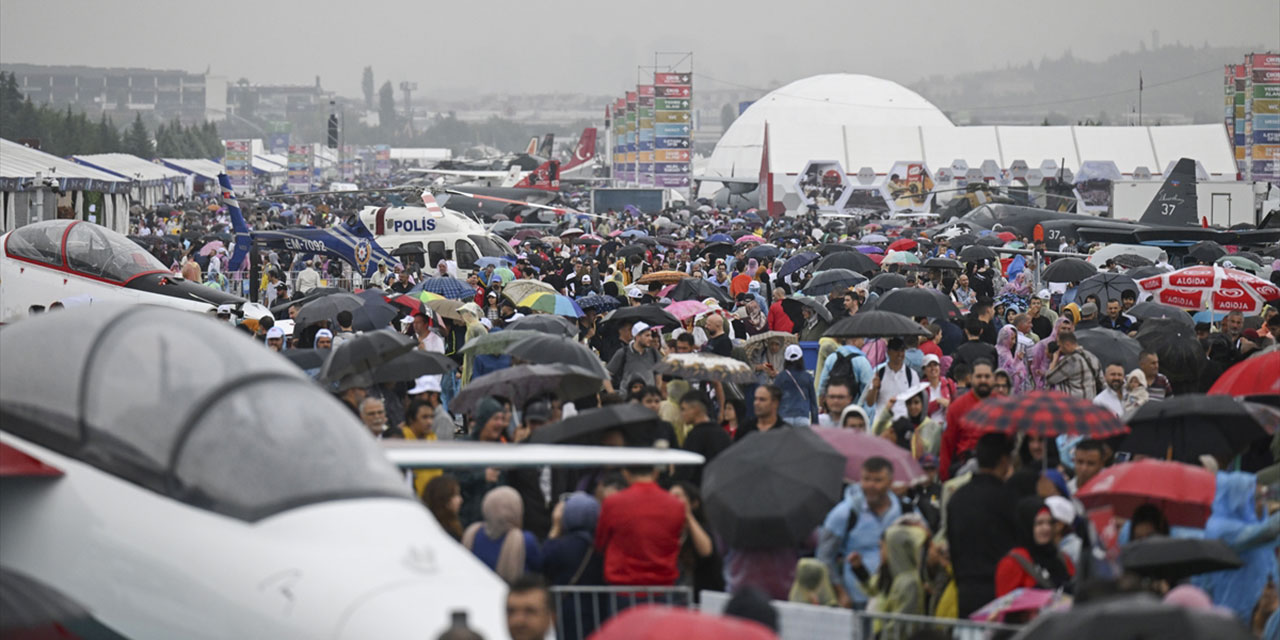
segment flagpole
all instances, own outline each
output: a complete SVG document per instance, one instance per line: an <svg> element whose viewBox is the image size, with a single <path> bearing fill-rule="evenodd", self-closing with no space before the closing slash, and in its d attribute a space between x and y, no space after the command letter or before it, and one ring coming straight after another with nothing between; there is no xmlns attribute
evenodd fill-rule
<svg viewBox="0 0 1280 640"><path fill-rule="evenodd" d="M1143 82L1141 71L1139 73L1139 84L1138 117L1138 125L1142 127L1142 110L1143 112L1142 104Z"/></svg>

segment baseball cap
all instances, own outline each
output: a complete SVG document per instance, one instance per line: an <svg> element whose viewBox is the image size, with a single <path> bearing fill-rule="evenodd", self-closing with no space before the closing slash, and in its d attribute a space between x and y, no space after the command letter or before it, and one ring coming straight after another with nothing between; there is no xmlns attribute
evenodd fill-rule
<svg viewBox="0 0 1280 640"><path fill-rule="evenodd" d="M1045 499L1045 505L1054 519L1065 524L1071 524L1074 520L1076 515L1076 511L1072 503L1067 499L1061 496L1051 496Z"/></svg>
<svg viewBox="0 0 1280 640"><path fill-rule="evenodd" d="M803 349L797 345L792 344L787 346L784 350L784 360L789 361L800 361L803 357Z"/></svg>
<svg viewBox="0 0 1280 640"><path fill-rule="evenodd" d="M638 321L632 325L631 329L633 336L639 335L651 328L652 326L642 321Z"/></svg>
<svg viewBox="0 0 1280 640"><path fill-rule="evenodd" d="M1097 305L1091 302L1087 302L1080 308L1080 312L1082 317L1094 316L1098 313L1098 309Z"/></svg>
<svg viewBox="0 0 1280 640"><path fill-rule="evenodd" d="M551 408L548 402L544 400L539 400L530 403L525 407L522 418L526 421L537 420L535 421L546 422L550 419Z"/></svg>
<svg viewBox="0 0 1280 640"><path fill-rule="evenodd" d="M282 339L285 337L285 333L282 327L274 326L267 330L266 339Z"/></svg>
<svg viewBox="0 0 1280 640"><path fill-rule="evenodd" d="M940 358L935 354L930 353L924 355L923 360L922 367L931 364L940 364Z"/></svg>
<svg viewBox="0 0 1280 640"><path fill-rule="evenodd" d="M480 323L488 329L492 329L492 321L487 317L480 317Z"/></svg>
<svg viewBox="0 0 1280 640"><path fill-rule="evenodd" d="M1051 300L1051 295L1049 289L1046 288L1041 290L1037 293L1036 297L1045 300Z"/></svg>
<svg viewBox="0 0 1280 640"><path fill-rule="evenodd" d="M581 277L581 281L584 283L589 283L590 281L590 276L589 274L585 274Z"/></svg>
<svg viewBox="0 0 1280 640"><path fill-rule="evenodd" d="M315 339L317 340L323 337L328 338L333 338L333 333L328 329L321 329L315 334Z"/></svg>
<svg viewBox="0 0 1280 640"><path fill-rule="evenodd" d="M223 304L218 306L216 311L216 315L232 315L234 307L230 304Z"/></svg>
<svg viewBox="0 0 1280 640"><path fill-rule="evenodd" d="M633 288L628 291L629 297L636 299L642 298L644 296L644 292L638 288Z"/></svg>
<svg viewBox="0 0 1280 640"><path fill-rule="evenodd" d="M497 297L497 293L492 291L488 293L487 297L491 299L493 299Z"/></svg>
<svg viewBox="0 0 1280 640"><path fill-rule="evenodd" d="M415 379L415 386L408 391L408 395L415 395L428 392L436 392L438 393L442 391L441 381L439 375L424 375Z"/></svg>

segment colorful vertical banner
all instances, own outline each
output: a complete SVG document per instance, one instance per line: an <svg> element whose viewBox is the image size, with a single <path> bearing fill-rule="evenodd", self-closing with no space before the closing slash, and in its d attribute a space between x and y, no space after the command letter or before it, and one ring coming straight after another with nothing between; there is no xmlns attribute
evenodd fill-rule
<svg viewBox="0 0 1280 640"><path fill-rule="evenodd" d="M290 144L290 135L292 123L288 121L273 121L269 123L266 147L271 154L286 155Z"/></svg>
<svg viewBox="0 0 1280 640"><path fill-rule="evenodd" d="M613 106L613 150L614 165L611 175L614 186L620 186L624 181L626 156L625 141L626 117L626 102L625 97L616 100Z"/></svg>
<svg viewBox="0 0 1280 640"><path fill-rule="evenodd" d="M638 85L637 90L637 183L641 186L654 186L655 182L654 167L654 131L655 87L651 85Z"/></svg>
<svg viewBox="0 0 1280 640"><path fill-rule="evenodd" d="M625 147L626 159L624 167L625 179L628 184L636 184L638 180L637 161L638 93L629 90L626 94L626 114Z"/></svg>
<svg viewBox="0 0 1280 640"><path fill-rule="evenodd" d="M1267 53L1255 54L1248 55L1250 71L1248 78L1250 86L1248 99L1251 107L1247 120L1250 129L1247 142L1252 147L1247 154L1250 164L1250 180L1280 183L1280 54Z"/></svg>
<svg viewBox="0 0 1280 640"><path fill-rule="evenodd" d="M310 145L290 145L288 149L287 162L287 186L290 192L297 193L311 192L312 162L312 150Z"/></svg>
<svg viewBox="0 0 1280 640"><path fill-rule="evenodd" d="M374 145L374 169L377 176L383 178L389 177L391 170L391 157L389 145Z"/></svg>
<svg viewBox="0 0 1280 640"><path fill-rule="evenodd" d="M237 194L246 195L252 193L253 189L252 172L252 141L247 140L225 140L225 150L223 160L225 171L229 178L233 189Z"/></svg>
<svg viewBox="0 0 1280 640"><path fill-rule="evenodd" d="M681 72L659 72L654 74L655 103L654 116L654 186L688 190L692 183L691 170L691 148L693 124L692 107L692 74Z"/></svg>
<svg viewBox="0 0 1280 640"><path fill-rule="evenodd" d="M1230 138L1235 151L1235 156L1238 172L1243 177L1249 170L1246 159L1247 147L1245 140L1246 107L1245 90L1247 82L1245 65L1232 65L1233 69L1232 116L1232 126L1230 130Z"/></svg>

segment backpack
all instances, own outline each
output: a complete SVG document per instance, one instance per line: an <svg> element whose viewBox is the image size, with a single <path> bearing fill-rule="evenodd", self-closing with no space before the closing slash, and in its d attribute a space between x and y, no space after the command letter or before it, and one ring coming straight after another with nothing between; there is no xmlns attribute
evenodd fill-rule
<svg viewBox="0 0 1280 640"><path fill-rule="evenodd" d="M915 385L919 381L914 371L911 367L904 364L908 380L908 387ZM876 374L877 379L883 382L883 378L887 369L887 363L877 367Z"/></svg>
<svg viewBox="0 0 1280 640"><path fill-rule="evenodd" d="M865 381L859 380L856 377L853 365L853 360L859 355L856 353L847 353L837 352L835 360L828 375L827 380L844 379L852 381L857 384L860 390L865 385Z"/></svg>

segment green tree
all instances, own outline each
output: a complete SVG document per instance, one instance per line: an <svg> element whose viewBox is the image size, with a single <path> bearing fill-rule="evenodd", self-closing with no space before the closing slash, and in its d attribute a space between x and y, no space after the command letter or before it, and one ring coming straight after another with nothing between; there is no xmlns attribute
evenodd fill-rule
<svg viewBox="0 0 1280 640"><path fill-rule="evenodd" d="M365 100L366 110L372 110L374 101L375 83L373 71L371 66L366 66L363 71L362 82L362 88Z"/></svg>
<svg viewBox="0 0 1280 640"><path fill-rule="evenodd" d="M386 81L379 90L379 109L380 127L385 135L394 134L398 129L394 90L390 81Z"/></svg>
<svg viewBox="0 0 1280 640"><path fill-rule="evenodd" d="M124 152L146 159L153 159L154 153L151 138L139 112L135 116L135 120L125 135L122 144Z"/></svg>
<svg viewBox="0 0 1280 640"><path fill-rule="evenodd" d="M109 119L104 111L96 128L96 135L98 142L98 148L104 153L110 153L119 152L121 148L121 142L119 133L111 119Z"/></svg>

